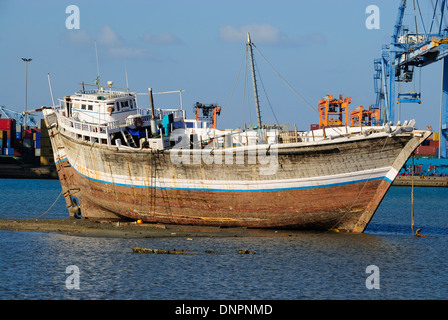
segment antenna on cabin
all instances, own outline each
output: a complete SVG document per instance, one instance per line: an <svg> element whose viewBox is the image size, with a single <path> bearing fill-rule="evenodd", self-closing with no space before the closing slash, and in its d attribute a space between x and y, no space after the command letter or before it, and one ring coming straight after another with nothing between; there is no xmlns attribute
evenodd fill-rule
<svg viewBox="0 0 448 320"><path fill-rule="evenodd" d="M100 74L99 69L98 56L98 52L97 47L96 40L95 38L94 43L96 56L97 70L97 79L96 77L95 83L98 87L99 89L100 83Z"/></svg>
<svg viewBox="0 0 448 320"><path fill-rule="evenodd" d="M52 106L54 106L55 105L53 95L51 83L50 79L50 75L51 74L47 73L48 77L48 80L50 92L52 101Z"/></svg>
<svg viewBox="0 0 448 320"><path fill-rule="evenodd" d="M126 88L128 92L129 90L128 79L127 68L126 61L126 57L124 57L124 64L125 70L126 84Z"/></svg>

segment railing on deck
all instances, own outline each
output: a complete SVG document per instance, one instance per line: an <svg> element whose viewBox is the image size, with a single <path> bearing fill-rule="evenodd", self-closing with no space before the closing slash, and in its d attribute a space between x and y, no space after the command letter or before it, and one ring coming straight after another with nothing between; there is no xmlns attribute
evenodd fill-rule
<svg viewBox="0 0 448 320"><path fill-rule="evenodd" d="M163 109L157 108L159 109L155 109L155 118L162 120L164 116L169 114L173 114L174 119L185 119L186 115L185 110L181 109ZM139 111L143 121L149 121L151 117L151 109L147 108L140 108Z"/></svg>
<svg viewBox="0 0 448 320"><path fill-rule="evenodd" d="M111 130L119 128L119 121L110 122L106 125L92 124L82 122L70 119L59 113L57 113L59 120L59 124L74 138L80 138L85 141L89 141L94 142L96 138L101 145L107 140L107 144L110 144L110 138L109 134Z"/></svg>

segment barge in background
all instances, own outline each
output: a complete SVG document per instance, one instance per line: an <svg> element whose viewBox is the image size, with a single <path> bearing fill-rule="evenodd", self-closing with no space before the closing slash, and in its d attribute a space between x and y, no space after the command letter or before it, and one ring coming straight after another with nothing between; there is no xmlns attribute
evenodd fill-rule
<svg viewBox="0 0 448 320"><path fill-rule="evenodd" d="M59 105L42 109L52 144L57 169L70 215L90 219L134 219L152 223L197 225L227 227L272 228L288 228L314 230L337 230L358 233L363 232L399 171L413 152L432 132L415 130L413 121L406 126L340 127L290 133L282 133L275 130L268 131L263 128L259 111L255 77L253 77L258 123L257 128L245 130L221 130L216 128L216 123L186 118L185 110L155 109L150 88L151 109L143 109L138 106L136 92L112 90L112 82L108 83L109 87L96 86L95 90L85 91L84 86L80 92L64 98ZM210 112L217 113L217 106L208 106ZM252 59L252 44L248 38L248 48Z"/></svg>

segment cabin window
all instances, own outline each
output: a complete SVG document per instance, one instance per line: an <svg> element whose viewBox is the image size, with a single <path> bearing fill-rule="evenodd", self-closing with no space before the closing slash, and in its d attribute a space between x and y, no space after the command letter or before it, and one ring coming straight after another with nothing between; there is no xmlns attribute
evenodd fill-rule
<svg viewBox="0 0 448 320"><path fill-rule="evenodd" d="M86 105L84 104L82 104L81 107L82 110L86 110Z"/></svg>
<svg viewBox="0 0 448 320"><path fill-rule="evenodd" d="M131 109L133 109L135 105L134 104L135 101L133 100L129 100L129 104Z"/></svg>
<svg viewBox="0 0 448 320"><path fill-rule="evenodd" d="M115 106L114 108L115 104L113 103L107 103L106 108L107 111L110 112L110 107L114 112L115 110Z"/></svg>
<svg viewBox="0 0 448 320"><path fill-rule="evenodd" d="M88 105L88 110L92 111L93 109L93 105Z"/></svg>
<svg viewBox="0 0 448 320"><path fill-rule="evenodd" d="M129 101L124 101L122 102L124 106L124 108L128 108L129 107L128 102Z"/></svg>
<svg viewBox="0 0 448 320"><path fill-rule="evenodd" d="M118 101L116 104L117 111L120 111L120 104ZM113 105L113 104L112 103L112 105Z"/></svg>

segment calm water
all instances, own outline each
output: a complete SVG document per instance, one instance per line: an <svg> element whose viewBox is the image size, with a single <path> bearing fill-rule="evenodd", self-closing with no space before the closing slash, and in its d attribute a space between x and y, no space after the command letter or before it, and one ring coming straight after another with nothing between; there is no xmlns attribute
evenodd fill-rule
<svg viewBox="0 0 448 320"><path fill-rule="evenodd" d="M251 238L227 238L223 239L197 238L130 239L88 238L46 233L0 231L0 299L177 299L231 300L256 299L264 300L319 299L448 299L448 212L447 207L448 189L415 188L415 222L427 238L416 238L411 235L411 208L410 187L392 187L365 233L360 235L304 232L294 236ZM59 180L27 180L1 179L0 184L0 219L34 218L45 212L56 199L60 191ZM132 253L132 247L193 250L197 255L149 255ZM79 267L79 289L67 289L66 280L72 273L66 273L66 268L72 265ZM45 219L65 218L67 213L62 197L46 215ZM379 289L367 289L365 280L372 274L365 271L369 265L377 265ZM255 251L255 255L236 254L240 248ZM204 250L213 250L221 254L206 254Z"/></svg>

